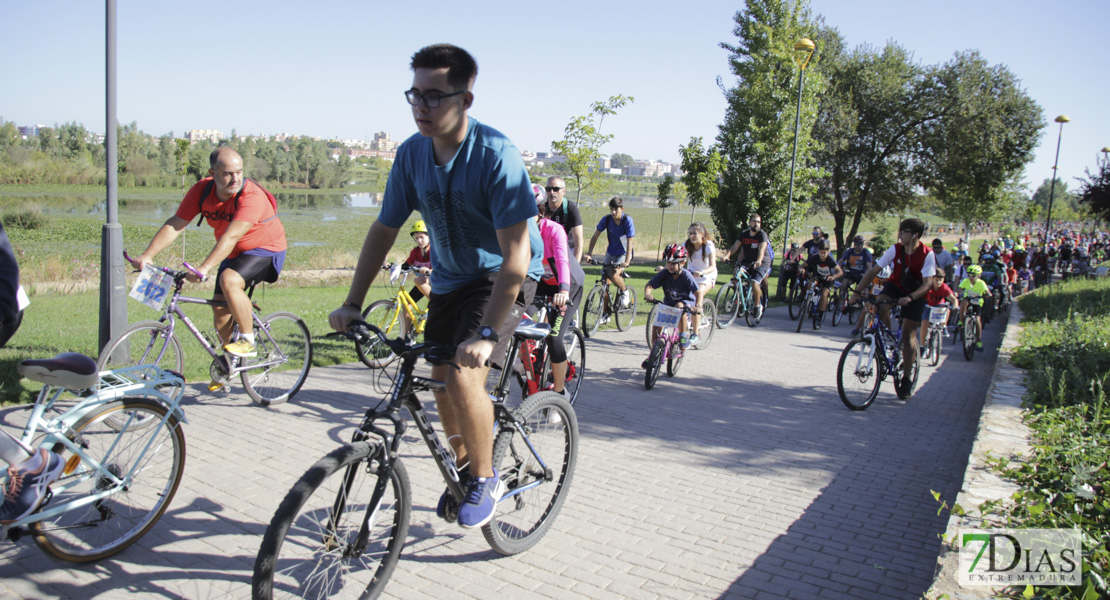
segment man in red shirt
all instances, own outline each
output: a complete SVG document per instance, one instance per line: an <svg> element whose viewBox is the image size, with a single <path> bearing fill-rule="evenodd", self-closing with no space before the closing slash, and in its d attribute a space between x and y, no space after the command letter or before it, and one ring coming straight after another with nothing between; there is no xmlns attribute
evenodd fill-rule
<svg viewBox="0 0 1110 600"><path fill-rule="evenodd" d="M219 147L210 154L210 177L197 182L186 194L174 216L170 217L156 234L147 249L131 263L140 270L173 242L192 219L200 213L214 230L216 245L196 268L202 277L189 274L188 279L193 282L206 280L208 272L218 267L213 300L226 301L227 306L213 306L215 325L225 352L245 358L255 355L251 300L245 292L246 287L261 281L275 282L284 264L287 246L284 228L268 195L258 184L244 178L242 157L230 147ZM233 320L239 327L240 341L229 343Z"/></svg>
<svg viewBox="0 0 1110 600"><path fill-rule="evenodd" d="M903 377L898 389L900 399L908 399L912 393L914 368L918 355L918 339L917 332L923 319L926 304L925 297L932 287L933 276L937 274L935 257L929 246L921 242L925 229L925 222L919 219L912 218L903 220L899 228L899 241L884 253L864 275L856 289L868 289L872 280L884 267L892 266L892 274L879 296L879 300L896 300L902 308L903 327L902 332ZM890 304L879 305L880 315L886 325L890 327ZM859 291L853 293L849 300L853 304L859 301Z"/></svg>

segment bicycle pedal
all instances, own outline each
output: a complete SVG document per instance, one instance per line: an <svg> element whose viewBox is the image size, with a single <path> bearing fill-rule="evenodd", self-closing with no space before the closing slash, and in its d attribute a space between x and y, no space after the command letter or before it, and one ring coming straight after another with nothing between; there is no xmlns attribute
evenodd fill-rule
<svg viewBox="0 0 1110 600"><path fill-rule="evenodd" d="M11 527L5 524L2 528L4 531L4 535L0 535L0 540L5 537L14 543L19 541L22 537L28 533L27 528L22 526L18 527Z"/></svg>

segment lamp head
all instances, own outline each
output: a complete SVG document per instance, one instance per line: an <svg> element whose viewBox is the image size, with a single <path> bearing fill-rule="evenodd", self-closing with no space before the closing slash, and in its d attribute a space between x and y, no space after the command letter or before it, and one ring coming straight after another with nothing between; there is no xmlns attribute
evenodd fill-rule
<svg viewBox="0 0 1110 600"><path fill-rule="evenodd" d="M815 45L813 41L807 38L801 38L795 43L794 48L797 51L802 51L813 52L815 49Z"/></svg>
<svg viewBox="0 0 1110 600"><path fill-rule="evenodd" d="M1070 118L1065 115L1059 115L1059 116L1055 118L1055 122L1060 123L1065 123L1070 122Z"/></svg>

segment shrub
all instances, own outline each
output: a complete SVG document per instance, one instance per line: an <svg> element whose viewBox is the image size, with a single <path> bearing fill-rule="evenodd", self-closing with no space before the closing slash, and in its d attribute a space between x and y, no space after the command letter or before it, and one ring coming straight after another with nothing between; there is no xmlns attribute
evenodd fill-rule
<svg viewBox="0 0 1110 600"><path fill-rule="evenodd" d="M47 222L47 217L39 210L31 209L27 209L18 212L5 214L2 218L5 228L12 229L34 230L39 229L45 226Z"/></svg>

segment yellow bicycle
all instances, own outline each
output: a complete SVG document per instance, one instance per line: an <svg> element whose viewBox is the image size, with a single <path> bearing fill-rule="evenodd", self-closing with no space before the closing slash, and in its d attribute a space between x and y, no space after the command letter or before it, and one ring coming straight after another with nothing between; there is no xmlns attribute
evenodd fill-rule
<svg viewBox="0 0 1110 600"><path fill-rule="evenodd" d="M369 305L361 314L364 321L377 327L389 338L402 338L409 344L415 344L422 338L427 320L428 312L426 308L420 308L406 289L407 280L413 269L408 265L402 264L397 267L385 264L381 269L394 272L390 278L391 285L396 287L396 295L394 299L379 300ZM370 368L378 368L387 366L399 357L377 336L367 336L362 343L356 343L356 349L359 359Z"/></svg>

